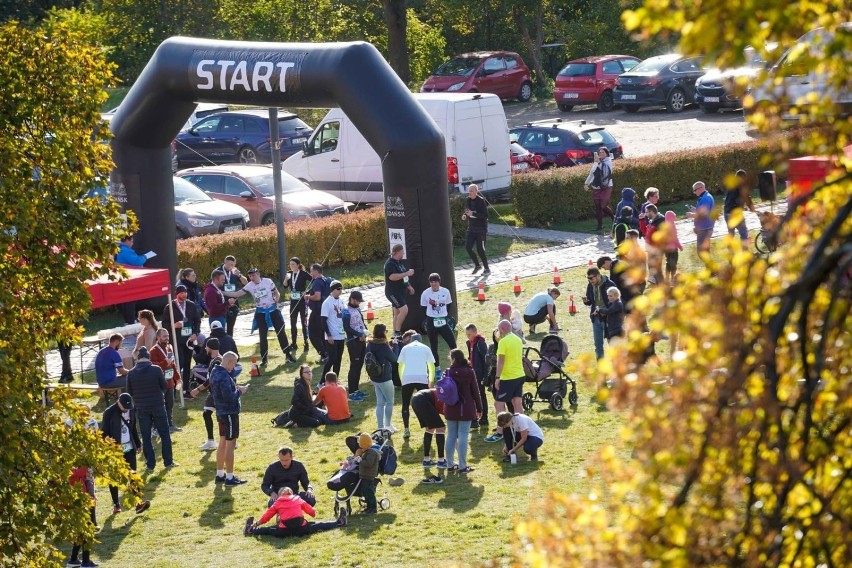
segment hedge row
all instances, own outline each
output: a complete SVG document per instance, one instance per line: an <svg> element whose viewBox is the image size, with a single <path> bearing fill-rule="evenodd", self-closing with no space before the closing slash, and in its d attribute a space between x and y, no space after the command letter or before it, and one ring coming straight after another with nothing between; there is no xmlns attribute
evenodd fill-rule
<svg viewBox="0 0 852 568"><path fill-rule="evenodd" d="M635 189L639 195L648 187L658 187L663 203L693 198L692 184L701 179L712 192L723 189L723 179L738 169L745 169L753 178L758 171L772 168L762 161L770 146L762 141L750 141L725 146L674 152L638 158L615 160L613 167L614 189L611 204L614 208L620 198L621 189L627 187ZM568 168L554 168L513 177L511 192L516 213L526 227L546 227L555 223L591 218L594 213L591 194L583 190L584 181L588 174L590 165Z"/></svg>
<svg viewBox="0 0 852 568"><path fill-rule="evenodd" d="M387 257L388 244L384 208L374 207L350 214L290 222L285 225L286 251L288 257L297 256L306 264L321 261L329 254L323 266L336 266L376 260ZM205 267L218 266L224 257L230 254L238 258L241 267L257 266L263 274L275 278L278 274L277 234L275 226L267 226L234 233L212 235L182 240L177 242L178 263L180 267ZM453 197L450 205L454 239L455 244L463 243L467 224L460 219L465 207L465 198ZM205 280L208 275L200 274L200 279Z"/></svg>
<svg viewBox="0 0 852 568"><path fill-rule="evenodd" d="M387 256L387 234L383 208L378 207L347 214L285 223L286 253L288 257L297 256L307 265L314 262L320 262L328 255L324 265L331 266L376 260ZM178 263L180 267L205 267L218 266L224 257L230 254L238 258L241 267L257 266L263 274L275 279L278 275L277 228L273 225L239 232L205 236L177 241ZM200 280L206 280L207 275L199 274Z"/></svg>

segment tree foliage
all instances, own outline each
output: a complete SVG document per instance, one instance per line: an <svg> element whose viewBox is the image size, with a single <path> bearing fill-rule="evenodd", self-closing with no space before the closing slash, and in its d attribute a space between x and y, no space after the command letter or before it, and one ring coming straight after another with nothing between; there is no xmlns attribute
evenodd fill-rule
<svg viewBox="0 0 852 568"><path fill-rule="evenodd" d="M756 257L736 239L727 239L699 274L683 274L675 288L657 287L638 300L629 339L599 364L587 360L580 368L588 379L614 378L614 388L598 393L611 410L623 412L625 423L619 445L603 447L588 471L591 489L587 495L554 494L541 510L518 525L517 562L537 566L849 566L852 519L852 355L849 318L852 299L852 188L848 160L841 152L848 126L835 119L835 108L812 99L798 102L788 114L803 116L818 128L806 129L770 158L780 166L785 158L811 152L832 156L837 168L813 194L792 203L777 232L781 247L767 258ZM648 35L680 31L682 52L712 54L721 64L736 63L742 47L776 39L787 45L816 22L832 29L848 17L842 2L762 2L697 4L686 1L646 0L644 7L624 16L629 25ZM849 52L849 34L840 34L837 42L809 55L816 66L831 72L837 85L849 85L848 62L834 63L835 54ZM649 358L648 349L654 335L667 334L677 346L671 357ZM754 122L766 131L777 125L780 108L768 108ZM647 315L652 334L643 334L638 319Z"/></svg>
<svg viewBox="0 0 852 568"><path fill-rule="evenodd" d="M0 465L0 566L54 566L59 558L53 544L94 536L88 521L88 497L67 482L73 466L92 466L103 481L134 486L142 480L129 473L119 447L84 427L89 409L72 403L67 392L55 392L51 407L42 405L43 355L52 340L79 341L81 331L72 323L86 318L91 300L82 282L111 267L119 229L124 227L116 206L85 197L98 175L105 176L111 167L106 130L100 125L99 106L107 97L102 87L111 82L111 71L100 50L85 43L57 23L50 31L27 29L13 22L0 27L0 84L4 85L0 106L0 274L0 366L5 370L0 386L0 438L3 442ZM74 423L70 429L63 424L69 416Z"/></svg>

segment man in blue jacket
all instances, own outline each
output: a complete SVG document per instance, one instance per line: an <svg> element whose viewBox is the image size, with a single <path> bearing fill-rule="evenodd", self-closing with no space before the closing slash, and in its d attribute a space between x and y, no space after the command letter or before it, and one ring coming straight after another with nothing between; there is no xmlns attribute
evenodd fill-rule
<svg viewBox="0 0 852 568"><path fill-rule="evenodd" d="M140 255L133 249L134 241L133 235L123 237L119 244L119 251L114 260L120 264L136 267L142 267L148 259L148 255ZM119 305L125 324L130 325L136 323L136 302L127 302Z"/></svg>
<svg viewBox="0 0 852 568"><path fill-rule="evenodd" d="M214 368L211 373L210 384L211 393L213 397L219 426L220 441L217 451L217 464L216 483L223 483L227 486L236 486L247 482L234 475L234 452L236 441L239 436L239 416L241 408L241 395L246 392L248 386L238 386L232 376L239 358L234 352L227 352L222 357L222 363Z"/></svg>
<svg viewBox="0 0 852 568"><path fill-rule="evenodd" d="M693 184L693 191L697 198L696 204L693 210L687 213L687 217L694 219L694 229L697 239L697 249L699 254L710 250L712 233L715 221L712 217L712 213L715 205L715 201L711 194L707 191L704 182L698 181Z"/></svg>
<svg viewBox="0 0 852 568"><path fill-rule="evenodd" d="M150 355L147 349L143 345L138 352L136 365L129 372L127 376L127 390L133 399L142 439L142 446L148 472L153 472L156 462L156 458L151 438L153 426L161 438L162 457L166 468L170 468L175 466L172 453L172 445L164 396L167 389L163 370L158 366L151 364Z"/></svg>
<svg viewBox="0 0 852 568"><path fill-rule="evenodd" d="M593 329L593 335L596 357L598 359L602 359L604 355L604 342L606 331L605 317L598 313L599 308L605 308L609 306L610 302L607 295L607 290L615 285L611 280L602 274L599 269L594 267L587 270L587 277L588 283L586 293L582 300L584 304L590 307L590 316Z"/></svg>

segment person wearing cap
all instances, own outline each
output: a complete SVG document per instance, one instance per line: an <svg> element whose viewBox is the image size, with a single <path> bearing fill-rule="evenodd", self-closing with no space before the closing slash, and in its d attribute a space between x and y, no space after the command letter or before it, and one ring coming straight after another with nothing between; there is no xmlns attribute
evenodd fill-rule
<svg viewBox="0 0 852 568"><path fill-rule="evenodd" d="M507 302L500 302L498 305L498 322L504 319L509 320L512 325L512 331L521 338L525 344L525 339L523 331L523 320L519 310L513 308L511 304Z"/></svg>
<svg viewBox="0 0 852 568"><path fill-rule="evenodd" d="M175 399L175 390L181 383L181 375L177 367L171 345L169 345L169 332L164 328L160 328L156 333L156 342L149 352L151 357L152 364L158 366L163 370L166 381L167 389L165 395L165 402L169 426L171 433L183 430L175 424L173 418L173 410Z"/></svg>
<svg viewBox="0 0 852 568"><path fill-rule="evenodd" d="M449 290L441 286L441 276L437 273L431 273L428 278L430 287L423 291L421 295L421 306L425 308L426 314L426 327L434 360L439 363L438 348L438 335L442 337L450 349L456 349L456 343L453 322L449 316L448 307L453 301ZM439 365L436 369L436 378L440 372Z"/></svg>
<svg viewBox="0 0 852 568"><path fill-rule="evenodd" d="M367 330L360 307L363 297L360 291L355 290L350 293L347 306L343 313L343 324L346 335L346 344L350 360L350 366L347 379L349 396L350 401L359 402L368 396L366 392L360 390L360 380L368 336Z"/></svg>
<svg viewBox="0 0 852 568"><path fill-rule="evenodd" d="M408 314L407 295L412 295L416 292L409 282L409 278L414 275L414 269L407 268L404 257L405 252L403 244L398 243L393 245L391 253L384 266L385 284L385 295L391 304L393 315L393 335L399 335L405 320Z"/></svg>
<svg viewBox="0 0 852 568"><path fill-rule="evenodd" d="M332 371L339 376L346 336L343 321L343 313L346 307L341 297L343 286L341 282L333 280L330 285L330 294L322 304L321 313L322 323L325 334L327 359L323 371L323 378L327 372Z"/></svg>
<svg viewBox="0 0 852 568"><path fill-rule="evenodd" d="M219 341L219 351L223 353L231 351L239 355L238 349L233 337L227 334L223 324L218 321L213 321L210 325L211 330L210 335L207 340L214 338Z"/></svg>
<svg viewBox="0 0 852 568"><path fill-rule="evenodd" d="M377 513L377 505L375 493L376 483L381 455L379 451L373 447L374 442L369 434L361 433L358 439L358 444L359 448L356 452L356 457L360 458L358 471L360 479L360 488L361 494L366 504L366 508L363 512L368 515Z"/></svg>
<svg viewBox="0 0 852 568"><path fill-rule="evenodd" d="M173 460L171 439L164 396L167 389L163 370L159 367L151 364L148 348L142 347L139 351L136 365L129 372L127 378L127 391L132 396L141 432L143 452L148 472L152 472L156 464L156 458L152 442L152 427L156 430L161 439L162 456L166 468L170 468L176 465Z"/></svg>
<svg viewBox="0 0 852 568"><path fill-rule="evenodd" d="M164 308L161 320L162 326L171 334L174 328L174 335L171 339L174 352L177 356L180 367L180 375L186 379L183 386L185 394L189 386L189 378L191 374L193 345L201 331L201 310L195 303L188 299L188 289L182 283L174 287L174 300ZM174 326L172 326L172 317L174 317Z"/></svg>
<svg viewBox="0 0 852 568"><path fill-rule="evenodd" d="M94 365L97 382L100 387L109 388L126 388L127 382L126 376L129 372L124 368L121 355L117 352L124 338L121 334L114 334L109 337L108 345L101 349L96 356Z"/></svg>
<svg viewBox="0 0 852 568"><path fill-rule="evenodd" d="M291 352L296 346L289 343L282 314L278 306L280 299L280 293L272 280L268 278L263 278L258 268L252 267L248 272L249 280L240 291L232 292L224 291L225 296L236 298L249 294L254 298L256 307L254 318L254 322L259 331L261 362L264 366L268 361L268 330L270 326L274 328L278 341L284 355L289 363L295 363L296 361Z"/></svg>
<svg viewBox="0 0 852 568"><path fill-rule="evenodd" d="M122 448L124 458L130 470L135 472L137 465L137 454L142 452L142 444L137 431L137 420L132 397L129 393L122 393L116 403L106 408L102 418L101 429L105 438L113 440ZM113 514L121 513L121 508L118 495L118 487L110 485L109 489L113 504ZM150 501L141 501L136 504L136 514L144 512L150 505Z"/></svg>
<svg viewBox="0 0 852 568"><path fill-rule="evenodd" d="M523 319L530 326L529 331L530 335L535 334L535 326L548 320L551 333L559 330L558 324L556 320L556 307L555 303L561 294L559 288L555 286L550 286L546 292L541 292L533 296L530 300L525 309Z"/></svg>
<svg viewBox="0 0 852 568"><path fill-rule="evenodd" d="M461 217L462 221L467 220L468 224L465 247L468 254L474 264L473 275L481 269L480 258L484 269L482 276L491 275L484 247L488 231L488 222L487 205L483 196L479 194L479 186L471 183L468 187L468 194L465 211ZM473 251L476 244L476 253Z"/></svg>

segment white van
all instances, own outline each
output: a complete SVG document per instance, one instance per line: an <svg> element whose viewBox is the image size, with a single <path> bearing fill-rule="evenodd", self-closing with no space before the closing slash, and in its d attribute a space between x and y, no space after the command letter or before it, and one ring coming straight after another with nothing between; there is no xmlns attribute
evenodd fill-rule
<svg viewBox="0 0 852 568"><path fill-rule="evenodd" d="M507 123L501 100L494 94L422 93L413 95L437 124L445 137L448 172L448 192L467 193L468 185L475 183L491 199L508 195L511 178L510 149ZM291 175L308 183L313 189L322 190L354 203L380 203L384 201L380 158L340 108L330 110L306 143L304 151L293 155L283 162L282 169Z"/></svg>

